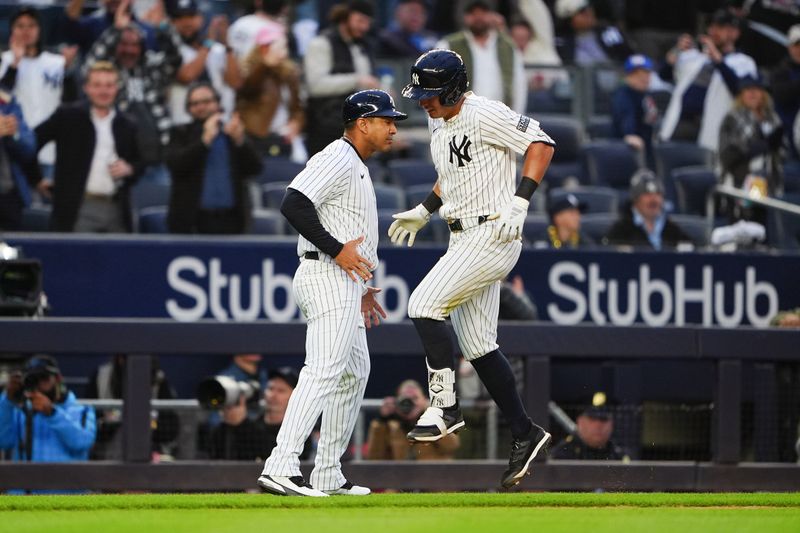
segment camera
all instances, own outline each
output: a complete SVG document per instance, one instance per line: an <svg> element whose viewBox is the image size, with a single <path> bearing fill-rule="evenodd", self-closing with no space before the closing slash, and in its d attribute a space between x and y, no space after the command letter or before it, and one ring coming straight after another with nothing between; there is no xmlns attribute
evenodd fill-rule
<svg viewBox="0 0 800 533"><path fill-rule="evenodd" d="M217 409L238 405L240 396L244 396L246 401L257 400L260 388L260 384L256 381L239 381L227 376L218 375L203 380L198 386L196 395L200 406L206 409Z"/></svg>
<svg viewBox="0 0 800 533"><path fill-rule="evenodd" d="M54 373L50 370L45 368L32 368L18 374L22 374L22 387L15 392L13 396L9 398L11 402L21 406L25 404L26 398L26 393L30 393L36 391L40 382Z"/></svg>
<svg viewBox="0 0 800 533"><path fill-rule="evenodd" d="M396 401L396 409L397 413L403 416L408 416L414 409L416 405L414 400L409 397L398 397Z"/></svg>
<svg viewBox="0 0 800 533"><path fill-rule="evenodd" d="M46 299L42 289L42 266L38 260L22 258L21 249L12 247L0 241L0 316L43 316L47 309Z"/></svg>

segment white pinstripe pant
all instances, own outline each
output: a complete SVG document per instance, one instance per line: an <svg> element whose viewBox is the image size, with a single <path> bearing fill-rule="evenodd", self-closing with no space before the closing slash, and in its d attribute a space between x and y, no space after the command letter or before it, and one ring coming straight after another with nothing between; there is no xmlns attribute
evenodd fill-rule
<svg viewBox="0 0 800 533"><path fill-rule="evenodd" d="M322 414L321 432L314 468L310 479L311 485L320 490L333 490L342 486L346 480L341 471L341 457L349 442L363 397L370 369L366 332L360 310L363 284L353 282L336 264L315 260L303 260L298 268L293 281L294 294L299 307L308 320L305 364L300 373L298 384L290 398L285 416L277 437L277 443L265 464L263 473L278 476L300 476L299 455L318 418Z"/></svg>
<svg viewBox="0 0 800 533"><path fill-rule="evenodd" d="M499 348L496 342L500 289L501 283L518 261L522 246L519 240L508 243L497 242L492 235L495 222L491 221L465 231L452 233L448 249L413 292L409 300L409 317L442 320L450 316L462 354L469 362Z"/></svg>

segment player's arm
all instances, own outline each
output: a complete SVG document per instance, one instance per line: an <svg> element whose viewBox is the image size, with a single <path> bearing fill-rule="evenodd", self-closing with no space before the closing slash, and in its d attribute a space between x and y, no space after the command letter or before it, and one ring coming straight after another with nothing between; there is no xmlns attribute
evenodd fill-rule
<svg viewBox="0 0 800 533"><path fill-rule="evenodd" d="M509 242L521 238L523 225L529 208L530 199L540 183L549 165L554 153L554 147L549 143L542 141L530 143L524 157L522 177L511 203L500 212L493 215L489 219L497 219L495 230L495 238L503 242Z"/></svg>
<svg viewBox="0 0 800 533"><path fill-rule="evenodd" d="M433 213L437 211L442 205L441 194L438 181L426 199L412 209L404 212L393 214L394 221L389 228L388 234L392 242L397 245L401 245L408 236L408 247L412 246L415 240L416 233L427 224Z"/></svg>
<svg viewBox="0 0 800 533"><path fill-rule="evenodd" d="M333 258L339 266L345 270L355 282L355 274L366 280L371 279L370 269L374 266L357 253L357 246L364 240L363 236L343 244L331 235L322 224L312 201L300 191L289 187L281 205L281 212L298 232L321 251Z"/></svg>

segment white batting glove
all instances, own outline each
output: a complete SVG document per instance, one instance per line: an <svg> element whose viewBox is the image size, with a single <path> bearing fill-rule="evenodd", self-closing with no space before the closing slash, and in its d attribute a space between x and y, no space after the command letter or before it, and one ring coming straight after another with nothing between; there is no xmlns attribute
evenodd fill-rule
<svg viewBox="0 0 800 533"><path fill-rule="evenodd" d="M418 204L417 206L410 210L392 215L395 220L391 225L388 231L388 234L393 244L401 246L407 236L408 238L408 247L412 246L414 242L416 233L426 225L432 216L422 204Z"/></svg>
<svg viewBox="0 0 800 533"><path fill-rule="evenodd" d="M522 238L522 230L529 206L529 201L518 196L514 196L511 203L506 206L502 211L489 217L489 220L497 220L494 231L494 238L502 242L510 242Z"/></svg>

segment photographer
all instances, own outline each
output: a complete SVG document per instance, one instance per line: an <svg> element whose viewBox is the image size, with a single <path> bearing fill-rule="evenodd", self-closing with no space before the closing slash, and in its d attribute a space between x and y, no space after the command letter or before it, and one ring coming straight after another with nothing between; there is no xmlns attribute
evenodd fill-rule
<svg viewBox="0 0 800 533"><path fill-rule="evenodd" d="M222 423L213 429L210 438L210 458L232 460L264 460L275 446L278 433L282 424L289 400L297 384L299 373L293 367L280 367L269 372L267 385L264 390L265 407L263 417L253 420L247 417L246 396L240 393L237 404L223 406ZM309 438L299 459L304 460L309 458L312 446Z"/></svg>
<svg viewBox="0 0 800 533"><path fill-rule="evenodd" d="M460 444L459 436L452 433L426 446L412 446L405 435L415 426L418 418L428 406L428 400L419 383L414 380L406 380L399 385L396 397L386 397L380 410L380 418L373 420L369 429L366 458L370 460L402 460L406 459L423 460L435 460L452 459Z"/></svg>
<svg viewBox="0 0 800 533"><path fill-rule="evenodd" d="M5 390L0 396L0 449L12 449L11 458L18 461L55 462L80 461L88 459L89 451L94 444L96 431L95 412L91 407L79 405L74 394L65 387L56 360L49 356L39 355L30 358L22 372L12 375Z"/></svg>

